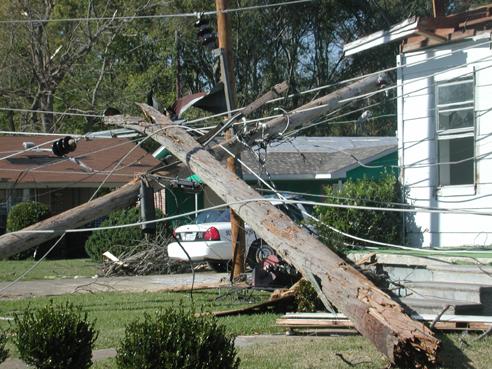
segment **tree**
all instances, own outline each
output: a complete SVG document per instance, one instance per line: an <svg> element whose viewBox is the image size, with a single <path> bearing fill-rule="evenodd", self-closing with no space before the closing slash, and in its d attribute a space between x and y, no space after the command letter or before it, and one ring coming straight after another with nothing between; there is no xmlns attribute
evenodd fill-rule
<svg viewBox="0 0 492 369"><path fill-rule="evenodd" d="M25 123L29 121L31 128L51 132L57 130L53 113L56 106L67 107L62 98L57 104L57 92L62 84L85 60L100 44L108 46L114 38L114 34L123 28L125 22L115 20L115 16L125 10L125 1L112 1L102 2L91 0L68 0L61 3L54 0L40 0L34 1L14 0L0 8L2 20L24 17L25 22L3 25L0 38L10 37L12 47L4 55L4 64L9 67L9 73L16 69L28 80L21 81L18 90L12 84L3 95L23 97L25 103L30 102L29 110L42 111L25 115ZM145 4L140 7L136 6L137 13L147 6L143 1L135 1L133 5ZM59 19L70 19L63 21L56 21ZM25 93L19 93L22 88Z"/></svg>

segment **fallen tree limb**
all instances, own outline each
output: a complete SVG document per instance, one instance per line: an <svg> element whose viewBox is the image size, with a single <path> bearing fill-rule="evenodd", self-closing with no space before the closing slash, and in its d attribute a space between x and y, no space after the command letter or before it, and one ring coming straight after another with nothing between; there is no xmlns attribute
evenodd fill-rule
<svg viewBox="0 0 492 369"><path fill-rule="evenodd" d="M322 291L334 304L352 320L357 330L371 341L379 351L386 355L391 362L406 368L412 367L427 368L437 363L437 354L440 342L424 324L415 321L405 314L401 306L378 288L362 274L335 253L295 224L282 212L267 201L259 201L247 202L248 199L262 199L260 195L235 175L229 171L189 135L180 128L170 128L165 130L165 134L160 133L163 127L170 127L172 123L169 119L148 105L141 104L142 111L156 124L145 127L145 132L163 145L194 172L246 222L254 229L256 233L278 252L283 258L292 264L302 273L311 272L320 279Z"/></svg>

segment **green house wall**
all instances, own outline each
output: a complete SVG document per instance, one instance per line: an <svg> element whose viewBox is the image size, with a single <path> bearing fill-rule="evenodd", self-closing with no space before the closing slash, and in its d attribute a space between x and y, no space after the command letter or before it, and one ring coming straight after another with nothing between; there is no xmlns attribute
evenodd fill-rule
<svg viewBox="0 0 492 369"><path fill-rule="evenodd" d="M385 172L392 173L396 176L400 175L397 167L398 163L398 156L396 150L395 152L387 155L368 163L369 166L385 166L381 168L368 168L360 166L351 170L347 172L346 178L353 180L365 178L372 179L376 179L381 177Z"/></svg>

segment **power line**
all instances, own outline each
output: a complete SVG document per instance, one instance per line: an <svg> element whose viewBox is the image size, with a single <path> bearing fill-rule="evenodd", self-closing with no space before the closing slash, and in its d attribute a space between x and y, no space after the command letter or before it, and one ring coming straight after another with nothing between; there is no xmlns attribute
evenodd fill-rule
<svg viewBox="0 0 492 369"><path fill-rule="evenodd" d="M38 23L61 22L81 22L104 21L113 21L118 20L125 21L129 21L145 19L157 19L193 17L196 18L198 14L208 16L217 14L217 10L211 10L211 11L179 13L167 14L143 15L121 16L117 16L115 11L114 16L100 17L85 17L63 18L37 19L25 19L1 20L0 24L21 24ZM296 0L294 1L289 1L271 4L259 5L244 7L234 8L222 11L224 13L232 13L244 11L258 10L267 8L287 6L311 2L315 0Z"/></svg>
<svg viewBox="0 0 492 369"><path fill-rule="evenodd" d="M87 117L100 118L104 118L104 115L100 114L100 115L84 113L63 112L51 111L35 110L31 109L11 108L0 107L0 111L11 111L15 112L34 113L48 114L57 115L70 116Z"/></svg>
<svg viewBox="0 0 492 369"><path fill-rule="evenodd" d="M134 227L149 224L157 223L177 219L210 210L222 208L232 205L244 204L252 202L265 201L269 199L261 198L248 199L231 202L189 212L153 220L115 225L100 227L69 229L28 230L21 230L10 233L15 234L21 234L26 233L30 234L43 233L77 233L93 231L98 231ZM361 210L392 212L407 213L439 213L462 214L481 216L492 216L492 212L465 212L458 209L441 209L437 210L429 209L413 209L391 208L351 205L308 201L290 200L286 199L281 201L285 204L301 204L324 207Z"/></svg>

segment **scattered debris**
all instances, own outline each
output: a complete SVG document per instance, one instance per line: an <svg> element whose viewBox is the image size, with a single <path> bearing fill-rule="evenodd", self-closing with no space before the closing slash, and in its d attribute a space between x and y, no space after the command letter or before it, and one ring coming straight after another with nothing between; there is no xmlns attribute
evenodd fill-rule
<svg viewBox="0 0 492 369"><path fill-rule="evenodd" d="M289 313L276 320L277 325L287 328L291 333L293 329L348 329L355 328L354 324L343 314L323 313ZM412 319L429 323L435 321L434 328L440 331L487 331L491 330L492 324L492 317L483 316L453 315L447 315L424 314L420 315L411 315Z"/></svg>
<svg viewBox="0 0 492 369"><path fill-rule="evenodd" d="M107 260L101 265L100 275L105 276L139 275L160 274L173 274L190 272L191 268L191 264L185 263L177 262L168 258L166 245L170 243L170 239L159 234L154 241L143 240L132 249L117 257L107 251L103 254Z"/></svg>

